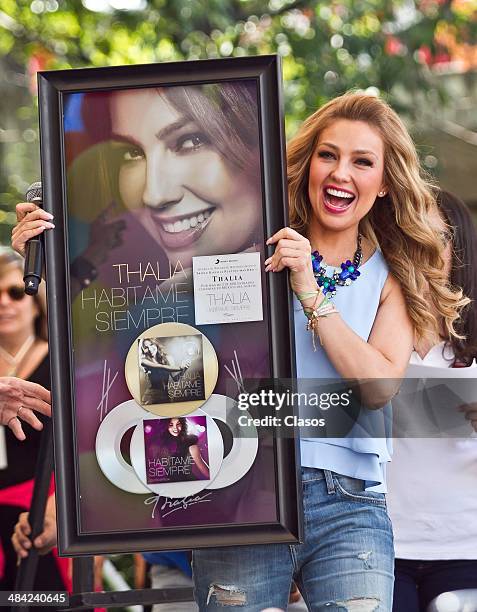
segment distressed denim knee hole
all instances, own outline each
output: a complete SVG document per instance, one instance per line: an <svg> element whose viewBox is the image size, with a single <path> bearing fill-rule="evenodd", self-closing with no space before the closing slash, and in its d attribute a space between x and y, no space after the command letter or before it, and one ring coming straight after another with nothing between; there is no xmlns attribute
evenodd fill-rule
<svg viewBox="0 0 477 612"><path fill-rule="evenodd" d="M212 583L209 588L206 605L208 605L212 597L214 597L217 604L226 607L241 607L246 606L247 600L245 591L240 589L234 585L222 585Z"/></svg>
<svg viewBox="0 0 477 612"><path fill-rule="evenodd" d="M354 598L343 601L330 602L326 604L326 608L330 610L335 610L345 612L374 612L379 607L380 601L378 598L370 597L368 598Z"/></svg>

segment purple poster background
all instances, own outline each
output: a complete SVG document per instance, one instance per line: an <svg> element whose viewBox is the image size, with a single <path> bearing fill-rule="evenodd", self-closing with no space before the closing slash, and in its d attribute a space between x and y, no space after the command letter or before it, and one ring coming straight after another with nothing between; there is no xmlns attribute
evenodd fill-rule
<svg viewBox="0 0 477 612"><path fill-rule="evenodd" d="M65 146L67 169L69 242L70 260L84 265L75 266L71 284L75 379L74 383L80 531L84 533L131 531L193 525L276 522L275 459L271 444L261 440L254 465L242 479L225 489L205 490L190 498L172 499L127 493L111 483L100 470L95 453L96 432L107 413L131 397L125 381L124 368L127 352L142 331L160 323L173 321L195 325L192 286L191 256L259 251L263 258L264 243L256 84L242 81L213 85L66 95ZM268 322L196 326L211 342L218 356L219 374L214 393L226 395L232 379L230 373L240 371L242 379L270 377ZM267 294L263 291L263 311L268 314ZM95 270L94 278L87 278L91 265ZM262 271L262 288L266 287L266 278ZM123 456L128 462L126 439Z"/></svg>

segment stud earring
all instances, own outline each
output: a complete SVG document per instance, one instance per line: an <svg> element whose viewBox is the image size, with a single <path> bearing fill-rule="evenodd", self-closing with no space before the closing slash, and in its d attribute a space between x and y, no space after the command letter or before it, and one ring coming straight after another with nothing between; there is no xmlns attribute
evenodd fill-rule
<svg viewBox="0 0 477 612"><path fill-rule="evenodd" d="M378 196L380 197L384 197L386 195L386 191L383 190L383 191L378 192Z"/></svg>

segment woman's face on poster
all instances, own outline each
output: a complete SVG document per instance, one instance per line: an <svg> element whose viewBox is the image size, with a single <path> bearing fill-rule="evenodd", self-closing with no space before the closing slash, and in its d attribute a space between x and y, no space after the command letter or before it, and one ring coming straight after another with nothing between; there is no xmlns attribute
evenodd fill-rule
<svg viewBox="0 0 477 612"><path fill-rule="evenodd" d="M161 244L170 260L180 260L185 267L191 266L192 255L213 255L239 252L250 247L261 217L259 184L244 172L227 161L215 147L212 137L197 125L180 114L156 88L114 93L111 103L112 131L120 154L119 191L125 206L136 213L147 230Z"/></svg>
<svg viewBox="0 0 477 612"><path fill-rule="evenodd" d="M182 426L180 420L176 418L172 418L169 422L168 430L170 434L171 435L175 437L179 436L182 430Z"/></svg>

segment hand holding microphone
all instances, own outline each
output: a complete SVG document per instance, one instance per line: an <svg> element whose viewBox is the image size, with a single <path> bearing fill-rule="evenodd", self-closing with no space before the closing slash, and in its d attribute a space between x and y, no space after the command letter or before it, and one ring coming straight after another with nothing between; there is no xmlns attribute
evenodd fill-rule
<svg viewBox="0 0 477 612"><path fill-rule="evenodd" d="M41 281L41 276L43 260L42 255L41 234L46 230L55 227L51 221L53 216L41 208L42 197L41 182L36 182L29 187L26 193L26 201L16 205L17 223L12 232L12 247L19 253L25 257L25 270L24 277L26 294L35 294Z"/></svg>
<svg viewBox="0 0 477 612"><path fill-rule="evenodd" d="M37 293L41 278L43 261L41 237L44 231L55 227L52 222L53 216L41 208L42 198L42 189L40 181L29 186L26 195L27 202L16 204L17 224L12 231L12 248L25 257L24 279L26 293L32 295ZM113 214L113 203L99 215L91 225L89 241L87 249L71 263L71 277L76 283L76 291L88 286L97 275L96 267L102 264L107 258L111 250L123 244L122 234L126 229L126 224L124 220L115 218Z"/></svg>

